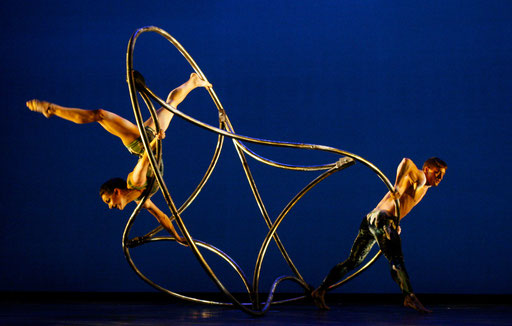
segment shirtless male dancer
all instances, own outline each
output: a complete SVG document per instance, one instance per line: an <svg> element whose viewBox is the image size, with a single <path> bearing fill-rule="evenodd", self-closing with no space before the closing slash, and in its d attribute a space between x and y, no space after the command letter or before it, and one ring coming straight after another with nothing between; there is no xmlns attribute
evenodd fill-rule
<svg viewBox="0 0 512 326"><path fill-rule="evenodd" d="M47 102L34 99L26 102L27 107L32 111L39 112L47 118L54 116L79 124L97 122L108 132L120 138L130 153L140 157L133 170L128 176L126 181L120 178L110 179L100 187L100 196L110 209L115 208L123 210L126 205L133 201L138 202L142 199L142 195L148 186L148 180L154 175L150 165L148 156L145 152L137 126L131 122L113 113L103 109L87 110L76 108L70 108ZM201 79L197 74L192 73L188 81L170 92L165 102L175 108L181 103L192 90L198 87L211 87L210 83ZM156 135L155 123L151 117L144 124L147 134L151 142L151 149L155 146L157 139L163 139L170 122L174 114L163 107L156 111L161 133ZM176 232L171 220L148 198L145 202L143 207L147 209L170 234L180 243L186 244L186 240ZM150 192L150 197L159 189L156 181ZM127 245L135 246L141 239L136 237L135 241Z"/></svg>
<svg viewBox="0 0 512 326"><path fill-rule="evenodd" d="M446 172L447 164L438 158L431 158L424 162L422 171L418 169L411 159L404 158L398 167L396 179L393 192L388 192L374 210L364 217L348 258L344 261L333 267L320 286L311 293L314 303L321 309L328 310L324 297L328 289L350 271L360 265L376 242L384 255L390 263L392 278L400 287L404 296L404 306L426 313L431 311L424 307L414 294L409 279L404 263L401 246L399 221L408 214L413 207L419 203L430 187L438 186ZM400 218L396 218L394 199L399 199L400 207Z"/></svg>

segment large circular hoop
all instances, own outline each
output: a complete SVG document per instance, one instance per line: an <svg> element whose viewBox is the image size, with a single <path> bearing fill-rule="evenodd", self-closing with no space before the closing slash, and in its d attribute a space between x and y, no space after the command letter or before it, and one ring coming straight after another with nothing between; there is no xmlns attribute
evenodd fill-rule
<svg viewBox="0 0 512 326"><path fill-rule="evenodd" d="M254 138L236 134L220 101L212 88L207 89L219 113L219 128L214 127L193 118L175 109L153 93L144 83L137 79L133 65L133 59L135 44L138 37L145 32L155 32L167 39L185 58L193 69L203 80L208 80L199 67L183 47L170 34L157 27L149 26L138 29L132 36L128 44L126 61L128 86L135 117L144 147L148 155L154 174L169 208L188 244L192 252L214 284L224 293L231 303L210 301L186 296L170 291L156 284L139 271L131 258L127 244L129 240L129 233L135 219L147 197L141 200L130 217L123 233L123 251L130 265L141 278L156 289L185 300L209 304L226 305L233 305L251 315L262 315L269 309L273 296L278 284L286 280L295 282L307 291L309 288L290 258L276 233L277 229L293 206L311 189L329 176L357 162L367 167L377 175L389 190L393 191L393 186L388 179L375 165L355 154L328 146L303 143L284 142ZM195 199L209 178L215 167L222 148L224 136L232 139L242 164L251 189L269 230L262 244L257 258L251 287L242 271L233 259L220 250L206 243L192 238L180 215ZM161 142L157 147L157 159L149 147L149 140L144 130L143 121L137 94L140 94L156 123L158 132L159 127L155 109L151 102L153 100L166 109L188 122L217 134L218 142L211 163L199 184L182 206L178 209L172 199L168 189L158 168L161 160ZM246 158L246 154L265 164L282 169L305 171L327 170L311 182L291 200L273 223L266 210L249 168ZM320 165L295 165L277 162L264 157L249 149L243 142L272 146L322 151L342 156L337 162ZM275 280L265 304L261 307L259 297L259 280L262 263L269 244L273 239L295 276L285 276ZM203 257L198 247L204 248L218 255L234 268L242 280L251 298L252 303L241 303L227 290ZM360 269L331 288L337 287L358 275L372 264L380 256L380 251L373 259ZM153 238L163 228L159 227L147 234L147 242L168 240L173 241L172 237ZM400 215L399 202L395 200L396 215ZM302 298L298 297L280 302L287 302ZM252 304L252 309L247 307Z"/></svg>

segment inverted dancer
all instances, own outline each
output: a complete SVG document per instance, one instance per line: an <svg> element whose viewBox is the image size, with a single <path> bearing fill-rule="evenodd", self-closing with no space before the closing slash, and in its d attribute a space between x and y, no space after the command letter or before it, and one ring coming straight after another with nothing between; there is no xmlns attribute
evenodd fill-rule
<svg viewBox="0 0 512 326"><path fill-rule="evenodd" d="M148 186L148 180L153 178L154 174L149 162L149 158L144 148L139 131L136 125L126 119L106 110L101 109L91 110L64 107L53 103L34 99L26 102L27 107L32 111L39 112L47 118L54 116L79 124L97 122L109 133L119 137L130 153L140 157L137 163L125 182L122 178L110 179L100 187L100 196L110 209L115 208L123 210L126 205L133 201L137 203L142 199L142 195ZM192 73L188 81L170 92L167 98L166 103L175 108L181 103L192 90L198 87L211 87L210 83L202 79L196 73ZM174 114L163 107L156 112L161 132L157 135L154 121L150 117L144 124L146 133L151 142L150 146L153 150L158 139L163 139L170 122ZM185 238L179 235L173 225L171 219L165 214L148 198L145 202L143 207L148 210L169 233L180 243L186 244ZM158 189L158 184L155 182L149 196L153 195ZM137 238L127 245L134 246L143 239ZM160 163L161 171L164 165Z"/></svg>
<svg viewBox="0 0 512 326"><path fill-rule="evenodd" d="M448 165L438 158L431 158L424 162L422 171L418 169L411 159L404 158L398 167L396 179L393 192L388 192L374 210L364 217L360 226L358 234L353 244L349 257L345 261L334 266L321 284L311 295L315 304L321 309L328 310L329 308L325 302L325 295L329 287L337 282L349 272L361 264L373 246L377 242L382 252L390 263L392 278L399 286L404 296L404 306L409 307L421 312L431 312L421 304L413 292L404 263L401 245L399 221L407 215L413 207L419 203L429 188L438 186L445 174ZM396 218L394 199L399 199L400 207L400 218Z"/></svg>

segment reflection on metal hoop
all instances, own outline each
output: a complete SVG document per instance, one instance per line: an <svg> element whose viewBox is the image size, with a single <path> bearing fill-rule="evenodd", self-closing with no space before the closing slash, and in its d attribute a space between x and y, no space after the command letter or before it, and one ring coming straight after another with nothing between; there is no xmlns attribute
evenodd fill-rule
<svg viewBox="0 0 512 326"><path fill-rule="evenodd" d="M208 91L219 113L219 127L214 127L197 120L173 108L157 96L139 79L139 75L133 68L133 59L135 44L138 37L145 32L154 32L161 35L174 45L185 58L195 72L205 80L207 79L197 64L181 45L165 31L157 27L149 26L138 29L132 36L128 44L126 63L127 80L134 113L141 138L155 176L153 181L158 183L169 208L180 230L186 239L190 249L213 282L228 298L230 302L220 302L185 296L171 291L153 282L138 269L132 259L128 245L130 231L136 218L148 195L141 200L129 218L123 233L122 244L126 259L137 275L154 288L179 298L194 302L218 305L234 305L248 314L256 316L263 315L269 308L271 304L288 302L301 299L305 296L279 301L273 301L273 297L278 285L284 281L294 281L307 292L310 288L293 263L277 233L277 229L293 206L311 189L331 175L358 162L367 167L377 175L389 190L393 190L393 186L385 175L373 164L357 155L328 146L302 143L285 142L259 139L236 134L223 107L214 90L210 87ZM251 285L243 272L233 259L220 250L204 242L192 238L181 217L181 213L193 202L208 180L217 164L225 137L232 139L240 159L253 194L269 230L262 244L258 255ZM157 145L156 156L149 148L149 140L145 132L137 94L140 94L156 124L156 132L160 130L152 100L186 121L218 135L218 141L210 165L196 188L179 209L175 205L158 167L162 159L162 146L159 140ZM277 168L302 171L325 171L299 192L287 205L273 223L268 214L251 173L245 155L248 155L260 162ZM242 141L255 144L329 152L340 156L338 161L322 165L295 165L273 161L258 154L246 146ZM275 242L294 276L284 276L275 280L265 301L260 303L259 292L259 281L262 263L271 240ZM229 292L215 274L199 250L199 247L211 251L226 261L239 275L249 295L251 303L242 303ZM171 237L154 237L163 228L160 226L145 235L141 244L163 240L176 241ZM379 256L380 252L366 264L366 265L331 288L337 287L356 276L371 265ZM399 203L395 200L396 213L399 217Z"/></svg>

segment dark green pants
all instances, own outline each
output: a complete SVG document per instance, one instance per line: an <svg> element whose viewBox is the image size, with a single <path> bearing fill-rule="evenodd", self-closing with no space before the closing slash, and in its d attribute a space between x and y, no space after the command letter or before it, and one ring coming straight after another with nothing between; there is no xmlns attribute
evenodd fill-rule
<svg viewBox="0 0 512 326"><path fill-rule="evenodd" d="M397 230L398 224L398 219L382 211L371 211L363 220L360 226L358 235L355 240L348 258L342 262L333 267L321 285L321 288L326 289L337 282L349 272L359 266L364 260L375 243L377 242L383 254L390 263L391 275L394 281L398 284L405 295L412 293L412 289L404 263L401 245L401 240Z"/></svg>

